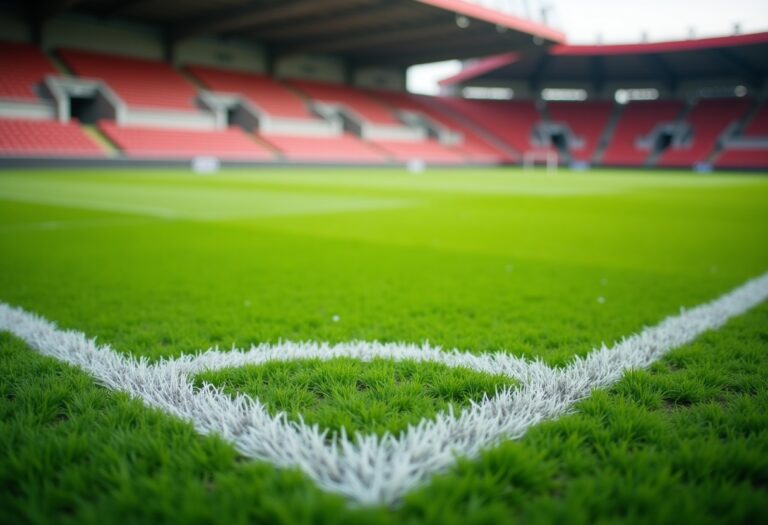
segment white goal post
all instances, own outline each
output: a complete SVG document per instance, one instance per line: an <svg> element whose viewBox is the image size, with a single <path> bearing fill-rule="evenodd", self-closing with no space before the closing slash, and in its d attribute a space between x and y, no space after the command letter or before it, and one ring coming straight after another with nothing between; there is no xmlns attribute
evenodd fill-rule
<svg viewBox="0 0 768 525"><path fill-rule="evenodd" d="M558 171L559 161L559 157L557 153L553 151L527 151L523 153L523 167L525 171L532 171L537 164L543 164L546 166L547 174L553 174Z"/></svg>

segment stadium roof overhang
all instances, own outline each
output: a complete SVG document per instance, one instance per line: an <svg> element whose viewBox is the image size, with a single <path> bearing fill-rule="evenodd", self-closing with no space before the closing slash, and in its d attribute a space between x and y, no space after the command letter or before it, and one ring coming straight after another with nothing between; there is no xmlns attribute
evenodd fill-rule
<svg viewBox="0 0 768 525"><path fill-rule="evenodd" d="M602 86L608 84L630 84L660 81L672 89L681 83L715 79L738 78L747 86L761 87L768 76L768 32L747 35L669 42L616 45L558 45L528 53L520 52L507 53L476 61L457 74L441 81L443 87L463 85L525 82L534 87L565 84Z"/></svg>
<svg viewBox="0 0 768 525"><path fill-rule="evenodd" d="M24 4L27 11L39 19L71 11L102 17L133 20L165 28L172 42L200 36L216 36L244 38L265 44L275 56L308 53L342 56L359 63L372 64L412 65L449 59L479 57L511 50L535 48L564 42L563 34L546 26L493 10L462 0L27 0Z"/></svg>

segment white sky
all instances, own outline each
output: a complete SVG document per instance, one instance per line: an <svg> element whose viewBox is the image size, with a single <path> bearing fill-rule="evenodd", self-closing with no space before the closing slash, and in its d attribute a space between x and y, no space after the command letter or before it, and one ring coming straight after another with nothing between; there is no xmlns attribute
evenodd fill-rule
<svg viewBox="0 0 768 525"><path fill-rule="evenodd" d="M552 5L552 25L565 32L568 42L577 44L596 43L599 35L604 43L624 43L640 41L644 32L650 41L686 39L692 32L697 37L721 36L732 34L736 23L740 24L742 33L768 31L768 0L548 0L540 3ZM438 81L459 71L461 65L455 61L412 67L408 73L408 86L411 91L436 94Z"/></svg>

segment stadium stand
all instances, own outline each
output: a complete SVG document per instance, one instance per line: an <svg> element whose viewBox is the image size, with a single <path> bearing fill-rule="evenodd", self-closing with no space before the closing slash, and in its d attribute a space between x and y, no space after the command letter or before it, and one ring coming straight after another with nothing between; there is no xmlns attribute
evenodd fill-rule
<svg viewBox="0 0 768 525"><path fill-rule="evenodd" d="M473 161L481 163L496 163L513 160L510 155L491 144L476 132L456 120L437 108L441 106L440 98L419 96L401 92L377 90L369 93L391 107L395 111L407 111L421 114L433 122L450 131L461 135L461 140L451 148Z"/></svg>
<svg viewBox="0 0 768 525"><path fill-rule="evenodd" d="M210 67L192 65L185 67L187 71L202 82L205 87L213 91L239 94L245 97L257 107L272 116L295 119L314 119L305 102L301 97L289 88L268 76L246 72L219 69Z"/></svg>
<svg viewBox="0 0 768 525"><path fill-rule="evenodd" d="M642 166L652 153L649 149L642 149L638 147L637 141L646 136L658 125L667 122L672 122L676 120L684 108L683 102L675 100L665 101L654 100L656 101L637 101L631 102L624 107L613 135L603 156L602 163L606 165L629 166Z"/></svg>
<svg viewBox="0 0 768 525"><path fill-rule="evenodd" d="M463 136L462 142L452 146L452 149L461 154L471 162L496 164L507 162L511 162L515 159L510 154L501 151L488 145L486 141L479 136L467 130L461 132Z"/></svg>
<svg viewBox="0 0 768 525"><path fill-rule="evenodd" d="M291 79L289 83L314 101L344 106L365 121L369 123L383 125L402 125L395 117L390 109L361 90L348 86L312 81Z"/></svg>
<svg viewBox="0 0 768 525"><path fill-rule="evenodd" d="M75 157L100 157L106 155L101 147L87 136L75 120L65 124L52 121L9 119L0 119L0 154L7 156L52 156Z"/></svg>
<svg viewBox="0 0 768 525"><path fill-rule="evenodd" d="M597 148L601 135L605 129L611 116L614 107L613 103L604 101L589 101L585 102L547 102L547 108L550 118L553 122L566 124L577 138L583 141L583 146L579 148L570 148L569 152L573 160L581 162L591 162Z"/></svg>
<svg viewBox="0 0 768 525"><path fill-rule="evenodd" d="M35 87L42 82L46 75L56 73L55 68L40 50L31 44L11 42L0 42L0 98L33 102L39 99Z"/></svg>
<svg viewBox="0 0 768 525"><path fill-rule="evenodd" d="M208 131L129 127L120 127L109 121L102 121L99 125L100 130L129 157L166 158L188 159L197 156L215 156L225 160L250 161L264 161L273 159L274 155L239 128L232 128L222 131Z"/></svg>
<svg viewBox="0 0 768 525"><path fill-rule="evenodd" d="M303 137L284 135L260 135L260 138L279 151L284 158L291 161L301 162L342 163L346 162L366 164L371 163L381 163L387 160L386 156L359 139L349 134L333 137Z"/></svg>
<svg viewBox="0 0 768 525"><path fill-rule="evenodd" d="M441 101L481 127L487 130L517 152L522 153L529 151L551 151L551 149L534 145L531 140L531 134L536 123L540 121L541 117L533 101L513 101L475 100L444 97Z"/></svg>
<svg viewBox="0 0 768 525"><path fill-rule="evenodd" d="M735 142L742 144L735 144L732 140L717 157L714 163L716 167L723 168L750 169L759 166L768 167L768 104L764 101L748 122L740 136Z"/></svg>
<svg viewBox="0 0 768 525"><path fill-rule="evenodd" d="M752 104L752 100L743 98L731 98L727 99L705 99L698 101L684 120L691 126L692 135L690 144L677 148L671 147L664 152L657 165L668 167L689 167L707 161L713 152L718 138L726 129L729 125L740 119Z"/></svg>
<svg viewBox="0 0 768 525"><path fill-rule="evenodd" d="M745 169L768 166L768 148L763 149L733 149L725 150L714 163L716 167L723 168Z"/></svg>
<svg viewBox="0 0 768 525"><path fill-rule="evenodd" d="M754 137L768 137L768 102L763 102L762 104L752 119L747 125L743 133L745 136Z"/></svg>
<svg viewBox="0 0 768 525"><path fill-rule="evenodd" d="M588 90L588 102L537 102L535 89L521 91L531 99L481 100L449 96L433 97L383 89L395 77L383 67L380 82L373 76L359 76L366 85L381 83L378 89L300 78L305 65L301 60L273 69L291 80L280 80L258 72L260 58L249 46L229 55L218 53L207 40L196 42L192 48L205 50L198 58L187 50L177 57L183 71L166 62L86 50L99 47L77 44L77 38L61 34L44 41L53 46L66 45L50 57L30 43L0 42L0 115L3 137L1 156L95 156L187 159L199 155L214 155L226 160L262 162L279 161L334 163L400 163L418 159L437 164L475 163L496 164L519 162L523 154L555 151L548 145L550 136L563 154L567 147L572 161L607 165L685 167L710 162L719 167L751 168L768 166L768 103L758 107L752 98L700 99L686 111L687 104L704 93L696 78L686 78L686 83L661 90L662 99L615 105L606 91ZM473 62L453 80L459 83L445 93L459 94L468 81L488 75L496 82L527 80L527 67L542 60L540 54L515 54L489 68ZM635 61L645 44L609 50L619 58L606 58L604 47L554 46L549 59L569 64L588 87L593 71L578 57L601 56L601 60ZM745 55L768 47L768 33L723 40L723 44ZM38 89L48 75L68 77L56 70L61 63L76 77L102 80L107 90L90 83L60 77L47 83L50 89ZM95 124L117 149L109 153L96 135L76 121L60 124L71 116ZM708 60L705 47L694 58L719 75L723 67ZM669 42L669 51L652 48L672 62L679 51ZM661 81L653 71L638 73L646 80ZM354 66L345 77L358 79ZM616 86L636 79L616 78ZM762 96L749 85L751 96ZM340 76L331 68L327 77ZM547 67L543 78L554 73Z"/></svg>
<svg viewBox="0 0 768 525"><path fill-rule="evenodd" d="M169 110L196 111L195 99L197 95L195 87L168 64L158 61L101 54L88 51L61 49L58 54L77 76L101 79L106 82L119 97L129 106Z"/></svg>
<svg viewBox="0 0 768 525"><path fill-rule="evenodd" d="M428 163L445 164L454 164L465 163L467 159L459 153L451 150L434 140L429 139L424 141L400 141L384 140L376 141L373 143L387 153L395 162L406 163L415 159L421 160Z"/></svg>

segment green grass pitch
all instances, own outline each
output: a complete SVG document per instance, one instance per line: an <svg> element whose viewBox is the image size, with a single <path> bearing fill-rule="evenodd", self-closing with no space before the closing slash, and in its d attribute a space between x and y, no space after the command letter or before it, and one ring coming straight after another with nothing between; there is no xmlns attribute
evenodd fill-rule
<svg viewBox="0 0 768 525"><path fill-rule="evenodd" d="M590 173L528 174L512 169L429 170L418 176L395 169L261 169L197 176L178 170L0 171L0 301L35 312L65 328L80 330L123 353L157 359L218 347L225 349L278 340L420 342L472 352L502 351L558 366L690 307L712 299L768 269L768 180L759 176L598 170ZM80 370L34 353L16 338L0 332L0 523L320 523L337 524L496 523L758 523L768 516L768 307L763 305L675 351L648 369L629 373L618 384L579 403L574 414L535 426L521 440L506 442L472 460L463 459L393 507L357 507L319 489L300 473L243 458L223 439L201 436L188 424L100 386ZM270 408L327 428L393 433L451 406L456 412L498 388L513 386L508 379L436 365L340 360L280 363L203 373L195 379L261 398Z"/></svg>

